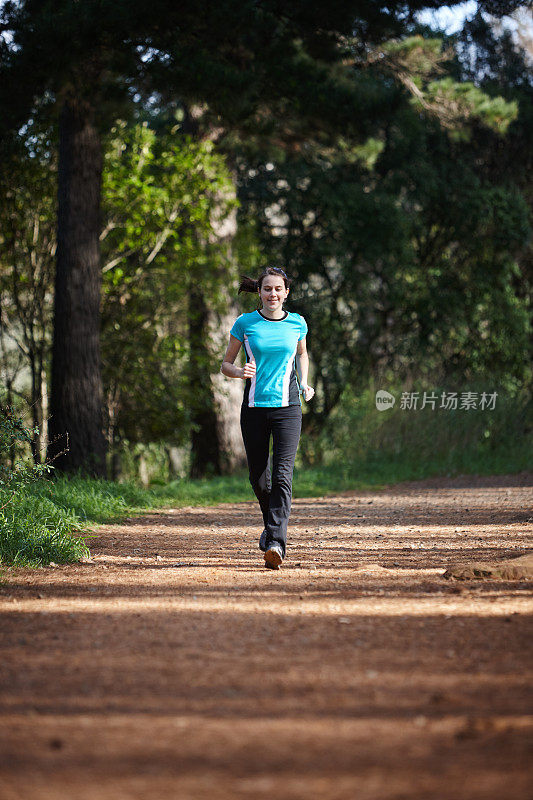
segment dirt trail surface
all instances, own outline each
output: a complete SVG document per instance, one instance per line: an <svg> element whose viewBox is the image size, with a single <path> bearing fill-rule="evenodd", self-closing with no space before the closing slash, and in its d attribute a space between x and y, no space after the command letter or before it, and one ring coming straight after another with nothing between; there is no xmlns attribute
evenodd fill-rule
<svg viewBox="0 0 533 800"><path fill-rule="evenodd" d="M89 563L10 573L0 588L1 621L0 700L1 705L0 792L1 800L70 800L279 798L316 800L520 800L532 797L532 581L446 580L442 574L451 563L498 561L524 555L533 548L532 474L513 476L430 480L401 484L378 491L344 493L334 497L294 500L286 559L280 571L265 570L257 541L262 528L256 502L170 510L99 529Z"/></svg>

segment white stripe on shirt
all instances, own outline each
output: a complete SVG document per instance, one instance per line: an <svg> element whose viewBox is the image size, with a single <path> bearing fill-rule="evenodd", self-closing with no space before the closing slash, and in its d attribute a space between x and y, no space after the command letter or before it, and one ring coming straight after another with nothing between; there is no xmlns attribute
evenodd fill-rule
<svg viewBox="0 0 533 800"><path fill-rule="evenodd" d="M248 406L256 406L254 401L255 397L256 375L255 373L251 379L250 388L248 398ZM244 344L250 361L254 358L253 353L250 346L248 336L244 333Z"/></svg>
<svg viewBox="0 0 533 800"><path fill-rule="evenodd" d="M295 350L286 367L285 374L283 379L282 400L282 406L289 406L289 399L290 381L291 377L292 369L297 351Z"/></svg>

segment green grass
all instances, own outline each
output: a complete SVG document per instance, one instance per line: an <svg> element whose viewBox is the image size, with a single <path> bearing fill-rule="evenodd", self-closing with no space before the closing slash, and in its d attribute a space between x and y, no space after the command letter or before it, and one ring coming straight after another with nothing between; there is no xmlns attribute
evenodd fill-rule
<svg viewBox="0 0 533 800"><path fill-rule="evenodd" d="M500 392L494 409L450 410L430 407L414 410L402 409L399 402L403 387L385 386L397 398L396 406L380 412L375 407L375 386L371 387L354 398L348 394L331 415L319 436L302 444L308 459L330 468L344 485L354 480L367 482L371 485L396 482L440 475L514 473L532 468L532 405L527 389L512 397ZM486 386L462 386L460 391L477 391L479 396ZM330 478L331 483L338 485L335 477Z"/></svg>
<svg viewBox="0 0 533 800"><path fill-rule="evenodd" d="M35 567L53 562L62 563L77 561L90 553L82 537L74 532L82 532L83 526L80 520L72 513L60 508L48 499L34 495L27 491L22 496L14 498L0 513L0 563L23 567ZM3 497L2 505L6 502Z"/></svg>

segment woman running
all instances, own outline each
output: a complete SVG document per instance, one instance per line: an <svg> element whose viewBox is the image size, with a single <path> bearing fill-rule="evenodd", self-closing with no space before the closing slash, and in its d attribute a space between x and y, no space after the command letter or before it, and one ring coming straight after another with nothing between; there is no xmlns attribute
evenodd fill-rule
<svg viewBox="0 0 533 800"><path fill-rule="evenodd" d="M264 522L264 529L259 541L259 547L264 553L265 567L278 570L285 556L288 520L291 508L293 468L302 425L301 391L307 402L314 396L314 389L307 385L309 362L306 346L307 323L301 315L283 310L283 304L289 293L289 286L292 281L281 268L267 267L256 280L244 276L238 291L258 292L260 301L257 311L239 315L231 329L229 343L220 371L228 377L244 379L245 385L240 418L242 434L248 462L250 482L259 502ZM235 366L234 361L243 343L247 361L243 368ZM299 390L295 362L296 354L300 358L301 386ZM271 434L273 441L272 475L269 474L269 448Z"/></svg>

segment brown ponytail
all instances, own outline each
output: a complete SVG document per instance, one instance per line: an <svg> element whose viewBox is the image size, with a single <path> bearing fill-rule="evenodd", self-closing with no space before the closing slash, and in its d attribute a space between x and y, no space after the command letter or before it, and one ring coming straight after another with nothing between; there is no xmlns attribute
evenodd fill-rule
<svg viewBox="0 0 533 800"><path fill-rule="evenodd" d="M241 282L239 286L238 294L245 292L256 293L261 288L263 280L267 275L282 275L286 288L289 288L292 281L281 268L273 267L266 267L256 280L245 276L241 275Z"/></svg>
<svg viewBox="0 0 533 800"><path fill-rule="evenodd" d="M245 292L257 293L259 286L258 281L245 276L240 275L242 279L239 288L238 293Z"/></svg>

